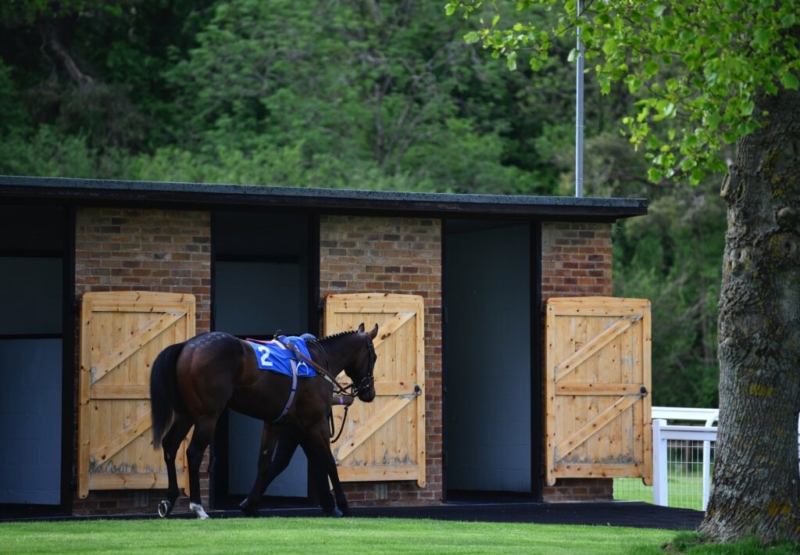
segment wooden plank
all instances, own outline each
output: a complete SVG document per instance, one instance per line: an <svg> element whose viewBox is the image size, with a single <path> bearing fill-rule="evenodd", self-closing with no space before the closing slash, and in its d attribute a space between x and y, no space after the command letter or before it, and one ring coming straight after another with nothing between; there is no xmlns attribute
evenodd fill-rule
<svg viewBox="0 0 800 555"><path fill-rule="evenodd" d="M641 299L606 297L565 297L561 298L551 298L547 300L547 307L548 311L564 316L579 316L586 315L599 316L603 315L612 316L620 316L636 314L649 309L650 305L649 300Z"/></svg>
<svg viewBox="0 0 800 555"><path fill-rule="evenodd" d="M151 428L151 419L149 413L145 413L137 418L132 424L119 432L113 439L98 447L91 452L91 458L97 465L101 465L108 461L117 453L126 446Z"/></svg>
<svg viewBox="0 0 800 555"><path fill-rule="evenodd" d="M423 489L426 485L426 470L427 466L425 463L426 452L425 445L425 425L426 421L425 416L424 387L422 395L416 399L416 430L417 434L416 443L416 460L418 463L418 470L417 485Z"/></svg>
<svg viewBox="0 0 800 555"><path fill-rule="evenodd" d="M594 309L583 307L575 307L574 309L558 310L554 307L548 307L548 310L554 313L559 317L579 317L583 316L588 317L618 317L630 316L641 313L641 310L630 309L616 310L611 310L604 308Z"/></svg>
<svg viewBox="0 0 800 555"><path fill-rule="evenodd" d="M420 481L419 467L415 465L384 464L368 467L353 467L345 466L337 468L340 480L344 482L361 481L394 481L415 480Z"/></svg>
<svg viewBox="0 0 800 555"><path fill-rule="evenodd" d="M380 306L374 305L370 305L366 302L362 302L357 304L347 303L348 304L337 305L337 312L343 314L362 315L359 319L359 323L363 322L367 328L371 328L375 322L368 322L364 315L397 313L401 312L410 311L414 308L407 303L400 300L381 302ZM327 299L326 304L332 300Z"/></svg>
<svg viewBox="0 0 800 555"><path fill-rule="evenodd" d="M414 373L416 378L416 382L420 389L420 395L415 399L416 418L415 422L416 440L416 459L418 468L417 485L421 488L426 487L426 387L425 364L425 346L424 305L420 296L418 302L417 315L415 319L415 333L413 349L414 349L415 363Z"/></svg>
<svg viewBox="0 0 800 555"><path fill-rule="evenodd" d="M590 357L595 354L616 337L630 328L633 324L641 319L641 315L625 316L621 318L599 335L583 346L572 355L562 362L555 365L554 369L556 381L559 381Z"/></svg>
<svg viewBox="0 0 800 555"><path fill-rule="evenodd" d="M552 473L553 484L559 478L642 478L645 471L644 465L625 463L615 465L611 463L578 464L574 463L566 463L558 467L560 468Z"/></svg>
<svg viewBox="0 0 800 555"><path fill-rule="evenodd" d="M555 459L559 461L607 424L630 408L640 397L621 397L609 407L594 418L589 421L581 428L557 446L555 452Z"/></svg>
<svg viewBox="0 0 800 555"><path fill-rule="evenodd" d="M168 480L166 472L160 473L146 472L148 473L116 473L94 472L89 475L89 489L98 490L150 489L166 487Z"/></svg>
<svg viewBox="0 0 800 555"><path fill-rule="evenodd" d="M194 294L165 292L141 291L105 291L103 292L86 292L81 296L84 301L88 300L105 304L113 302L139 301L146 302L157 302L160 306L173 302L195 303L195 298Z"/></svg>
<svg viewBox="0 0 800 555"><path fill-rule="evenodd" d="M375 384L376 396L394 396L415 395L415 386L418 385L421 387L423 386L417 383L409 383L405 381L397 382L376 381Z"/></svg>
<svg viewBox="0 0 800 555"><path fill-rule="evenodd" d="M371 293L356 293L354 294L331 294L326 297L326 307L330 304L336 304L336 312L347 313L377 313L381 314L411 311L417 312L425 305L421 296L414 295Z"/></svg>
<svg viewBox="0 0 800 555"><path fill-rule="evenodd" d="M594 383L560 383L556 385L556 390L559 395L601 395L605 396L620 395L627 395L641 396L641 392L642 384L632 383L605 383L598 382Z"/></svg>
<svg viewBox="0 0 800 555"><path fill-rule="evenodd" d="M93 312L97 314L116 313L127 314L125 313L142 314L146 314L156 312L178 312L186 309L186 305L178 302L170 303L158 303L158 308L154 311L154 302L143 301L115 302L95 302Z"/></svg>
<svg viewBox="0 0 800 555"><path fill-rule="evenodd" d="M89 411L85 409L79 410L78 455L77 467L78 481L78 494L79 498L84 499L88 496L88 481L91 440L90 429L91 431L91 420Z"/></svg>
<svg viewBox="0 0 800 555"><path fill-rule="evenodd" d="M85 294L83 303L81 307L81 319L84 324L80 332L80 357L78 382L78 422L77 473L78 485L77 492L79 498L84 499L88 497L89 485L88 475L89 471L91 436L92 430L92 413L87 409L90 400L91 378L90 368L91 362L91 346L92 332L94 328L93 303L92 297Z"/></svg>
<svg viewBox="0 0 800 555"><path fill-rule="evenodd" d="M138 385L95 385L91 390L91 400L149 400L150 394L149 385L142 384Z"/></svg>
<svg viewBox="0 0 800 555"><path fill-rule="evenodd" d="M648 389L648 394L641 401L641 406L643 427L640 431L643 441L643 451L642 456L644 463L642 467L642 478L645 485L651 486L653 482L653 470L652 465L653 457L652 434L652 398L650 390L651 385L652 341L651 320L652 316L648 302L647 308L643 310L643 318L641 324L641 356L642 380Z"/></svg>
<svg viewBox="0 0 800 555"><path fill-rule="evenodd" d="M111 291L107 292L88 292L83 294L82 299L83 304L90 302L93 306L93 312L153 312L152 304L157 304L158 311L181 310L185 309L186 305L195 303L195 296L191 294L151 292L145 291Z"/></svg>
<svg viewBox="0 0 800 555"><path fill-rule="evenodd" d="M388 339L409 322L412 321L416 314L412 312L400 312L394 317L379 323L379 329L377 337L373 341L373 346L377 349L384 341ZM326 336L337 332L326 332ZM373 327L371 326L366 326L368 331ZM356 329L355 325L350 329ZM383 318L384 314L379 317Z"/></svg>
<svg viewBox="0 0 800 555"><path fill-rule="evenodd" d="M415 390L415 386L419 386L421 391L424 385L424 384L401 382L396 382L376 381L374 385L376 393L376 397L394 397L398 396L405 397L416 397L418 396Z"/></svg>
<svg viewBox="0 0 800 555"><path fill-rule="evenodd" d="M545 455L544 459L547 485L555 485L554 474L559 467L554 459L556 418L556 410L557 412L555 385L555 374L554 370L556 358L557 340L555 321L557 317L556 307L553 303L553 299L548 299L545 317L545 337L544 400Z"/></svg>
<svg viewBox="0 0 800 555"><path fill-rule="evenodd" d="M381 408L380 412L375 415L367 422L356 429L354 433L342 439L334 445L339 445L339 447L333 449L337 463L342 461L392 418L410 403L412 399L405 397L396 397L387 403Z"/></svg>
<svg viewBox="0 0 800 555"><path fill-rule="evenodd" d="M91 374L92 384L99 382L109 371L118 366L161 333L187 316L186 310L165 312L162 316L147 322L125 341L118 346L114 344L114 352L107 355L100 359L95 361L90 370Z"/></svg>
<svg viewBox="0 0 800 555"><path fill-rule="evenodd" d="M395 316L379 325L378 335L373 342L374 347L377 349L379 345L389 338L415 317L415 312L400 312Z"/></svg>

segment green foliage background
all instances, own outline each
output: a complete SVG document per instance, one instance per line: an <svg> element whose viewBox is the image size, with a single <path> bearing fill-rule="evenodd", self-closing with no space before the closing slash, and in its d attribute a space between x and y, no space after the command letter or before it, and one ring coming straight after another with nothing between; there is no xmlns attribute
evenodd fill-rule
<svg viewBox="0 0 800 555"><path fill-rule="evenodd" d="M465 21L445 16L444 3L421 0L270 0L75 0L56 4L33 0L0 4L0 174L57 176L385 190L538 195L572 195L574 152L574 66L568 59L574 43L570 36L551 46L551 55L535 74L523 67L512 73L480 47L464 42ZM648 161L632 149L620 132L622 116L637 97L635 88L599 84L587 76L585 96L585 191L588 196L648 197L650 216L621 222L615 228L615 295L650 298L653 304L653 403L662 405L717 406L716 319L725 226L724 206L717 193L720 176L710 175L700 185L651 183L647 177ZM533 14L545 25L553 16L544 10ZM669 134L669 122L659 132Z"/></svg>

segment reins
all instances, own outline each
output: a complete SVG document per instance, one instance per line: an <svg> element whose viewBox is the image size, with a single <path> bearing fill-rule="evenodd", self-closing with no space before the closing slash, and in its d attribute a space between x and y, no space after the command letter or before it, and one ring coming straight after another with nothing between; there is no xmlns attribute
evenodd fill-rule
<svg viewBox="0 0 800 555"><path fill-rule="evenodd" d="M330 371L318 364L298 350L295 345L287 342L286 346L295 353L298 358L302 358L306 362L312 365L315 369L319 371L323 378L330 382L334 386L335 390L334 393L354 397L355 395L347 392L347 389L337 382L335 378ZM350 388L355 387L352 384Z"/></svg>
<svg viewBox="0 0 800 555"><path fill-rule="evenodd" d="M346 422L349 409L349 405L344 405L344 412L341 426L339 430L338 434L335 434L335 425L333 417L333 413L331 410L328 415L329 428L331 443L335 443L339 439L342 434Z"/></svg>

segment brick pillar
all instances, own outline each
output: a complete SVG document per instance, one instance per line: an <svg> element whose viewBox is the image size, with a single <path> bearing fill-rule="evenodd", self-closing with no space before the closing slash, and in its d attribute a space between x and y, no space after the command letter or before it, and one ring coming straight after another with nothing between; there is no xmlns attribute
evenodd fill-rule
<svg viewBox="0 0 800 555"><path fill-rule="evenodd" d="M605 223L543 223L542 228L542 298L573 296L612 296L612 247L611 224ZM543 499L550 502L569 501L592 501L613 499L613 479L559 479L554 486L544 486Z"/></svg>
<svg viewBox="0 0 800 555"><path fill-rule="evenodd" d="M425 308L426 435L426 488L420 489L412 482L364 483L343 484L353 506L427 504L440 501L443 496L442 466L442 284L441 221L437 219L419 218L324 216L320 222L320 293L323 299L327 294L374 292L420 295L424 298Z"/></svg>
<svg viewBox="0 0 800 555"><path fill-rule="evenodd" d="M75 294L78 300L84 292L138 290L192 294L196 296L197 333L209 332L210 322L211 263L210 254L210 214L206 212L162 210L140 210L101 208L83 208L76 211ZM108 491L91 491L86 500L74 499L73 514L90 515L105 515L135 513L155 513L158 501L163 498L162 492L112 490ZM207 454L201 477L201 492L206 505L209 499L208 458ZM77 398L78 365L76 360L75 381ZM178 504L186 503L188 511L188 501L181 499Z"/></svg>

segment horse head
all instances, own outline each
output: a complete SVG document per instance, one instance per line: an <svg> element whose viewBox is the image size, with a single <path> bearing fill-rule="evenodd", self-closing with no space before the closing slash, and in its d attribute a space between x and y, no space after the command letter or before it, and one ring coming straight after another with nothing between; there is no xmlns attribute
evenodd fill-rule
<svg viewBox="0 0 800 555"><path fill-rule="evenodd" d="M351 363L344 367L345 372L352 381L355 387L354 393L362 402L371 402L375 399L374 378L373 372L377 357L373 343L374 338L377 336L378 328L377 324L370 332L366 333L363 322L359 327L357 337L364 338L363 348L359 348L352 359Z"/></svg>

